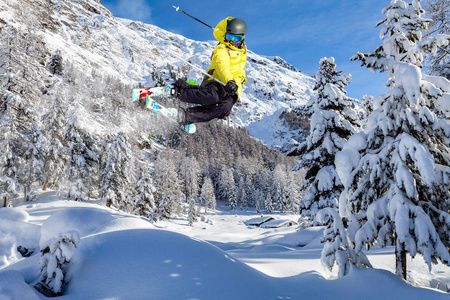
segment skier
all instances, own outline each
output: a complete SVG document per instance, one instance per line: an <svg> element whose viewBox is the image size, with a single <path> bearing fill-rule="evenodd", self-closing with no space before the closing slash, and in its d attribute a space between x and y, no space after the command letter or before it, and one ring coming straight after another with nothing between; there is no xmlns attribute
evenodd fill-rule
<svg viewBox="0 0 450 300"><path fill-rule="evenodd" d="M247 58L247 51L244 39L247 29L246 23L242 19L229 17L218 23L214 30L214 37L220 42L213 51L211 61L211 67L206 72L226 85L222 85L211 78L205 75L202 84L198 86L189 85L185 80L178 79L175 84L175 97L184 102L197 104L201 105L186 109L180 108L177 114L177 120L181 125L185 125L200 122L206 122L216 118L223 119L229 115L233 106L240 97L242 90L242 86L247 80L245 76L245 66Z"/></svg>

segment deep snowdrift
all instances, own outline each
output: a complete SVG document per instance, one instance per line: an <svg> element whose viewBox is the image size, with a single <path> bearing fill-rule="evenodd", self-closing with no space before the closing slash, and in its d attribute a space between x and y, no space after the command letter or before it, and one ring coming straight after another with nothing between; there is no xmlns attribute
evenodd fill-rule
<svg viewBox="0 0 450 300"><path fill-rule="evenodd" d="M352 269L350 275L342 279L326 280L319 271L320 244L318 240L320 229L298 232L294 228L266 229L249 227L242 221L256 216L246 212L228 214L219 212L210 216L208 222L199 222L193 227L185 226L183 220L156 223L168 231L156 227L145 219L127 215L93 204L59 200L52 194L45 195L38 203L26 204L10 209L0 208L0 216L2 221L1 234L17 245L21 241L38 248L38 242L70 230L77 230L82 238L71 263L71 268L67 275L70 281L65 294L59 299L327 299L417 299L427 297L435 299L448 299L448 294L434 290L414 287L404 282L386 270L368 269ZM30 287L38 276L40 255L38 251L28 258L18 259L20 255L4 257L12 249L2 242L0 248L0 256L4 258L6 267L0 270L0 299L47 299ZM294 276L283 276L291 271L286 262L293 257L296 264L305 268ZM23 235L27 228L39 228L33 237ZM211 236L210 243L193 236ZM263 269L267 266L268 273L258 271ZM248 240L250 235L254 237L253 241Z"/></svg>

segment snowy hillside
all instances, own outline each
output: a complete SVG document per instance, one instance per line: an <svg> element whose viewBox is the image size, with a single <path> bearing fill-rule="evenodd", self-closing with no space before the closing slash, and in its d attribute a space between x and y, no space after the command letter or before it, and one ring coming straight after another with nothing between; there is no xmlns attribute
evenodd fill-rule
<svg viewBox="0 0 450 300"><path fill-rule="evenodd" d="M35 291L31 286L38 277L40 256L38 244L63 232L78 231L80 238L78 247L74 249L67 276L68 283L66 293L58 299L242 299L250 300L277 299L448 299L448 294L437 290L411 286L387 271L392 266L393 248L382 249L374 247L369 253L376 269L352 269L350 274L342 279L326 280L329 276L320 266L320 254L322 246L319 241L322 232L321 228L313 228L297 231L292 227L276 229L259 228L245 225L245 221L256 216L254 211L240 211L233 215L217 210L208 216L207 222L198 223L191 227L181 220L151 224L147 219L132 216L91 203L62 200L54 193L43 193L37 203L20 205L15 208L0 208L1 229L6 233L0 235L0 299L48 299ZM418 258L409 262L411 267L410 280L421 286L430 286L430 282L450 285L448 268L440 265L433 267L433 272L428 272L425 265ZM19 258L20 254L10 248L18 242L36 251L29 258ZM275 218L291 218L274 214ZM35 235L26 235L31 231ZM5 253L13 254L5 257Z"/></svg>
<svg viewBox="0 0 450 300"><path fill-rule="evenodd" d="M29 1L9 0L0 4L0 22L24 30L31 28L34 35L38 36L47 51L51 54L60 52L64 64L70 64L75 71L89 76L93 73L99 73L105 76L112 76L131 86L136 86L140 83L146 86L173 82L173 78L183 77L201 82L203 75L183 61L188 61L206 71L209 66L211 53L217 43L215 40L207 42L199 42L187 39L182 36L165 31L155 26L129 20L116 18L97 0L68 1L47 1L39 0ZM243 96L233 111L232 119L236 125L248 127L252 135L270 143L283 144L280 134L288 130L281 125L267 128L266 119L276 120L283 110L305 104L309 97L313 82L312 78L298 71L279 57L268 58L250 52L246 70L248 81L244 86Z"/></svg>

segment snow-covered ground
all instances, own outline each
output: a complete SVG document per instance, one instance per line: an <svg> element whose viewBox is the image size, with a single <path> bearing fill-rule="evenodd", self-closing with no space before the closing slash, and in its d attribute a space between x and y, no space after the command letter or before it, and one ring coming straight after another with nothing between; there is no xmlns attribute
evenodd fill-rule
<svg viewBox="0 0 450 300"><path fill-rule="evenodd" d="M77 230L81 238L79 245L75 251L67 277L70 281L65 294L59 299L409 299L449 299L450 295L429 287L431 282L450 285L450 268L438 264L429 272L421 256L409 261L408 284L392 274L394 263L393 249L374 247L367 253L375 269L361 269L353 268L348 276L338 279L323 270L320 263L321 244L319 240L323 230L319 227L298 231L293 227L274 229L247 226L244 221L261 216L253 210L246 211L240 210L230 212L228 208L219 206L218 210L190 227L183 218L153 224L145 219L125 214L105 207L97 202L77 202L60 199L55 191L41 194L39 201L30 203L16 203L14 208L0 208L0 299L47 299L31 287L38 276L40 255L38 251L28 258L23 258L14 250L17 245L33 248L62 232ZM297 219L296 215L271 214L276 219Z"/></svg>

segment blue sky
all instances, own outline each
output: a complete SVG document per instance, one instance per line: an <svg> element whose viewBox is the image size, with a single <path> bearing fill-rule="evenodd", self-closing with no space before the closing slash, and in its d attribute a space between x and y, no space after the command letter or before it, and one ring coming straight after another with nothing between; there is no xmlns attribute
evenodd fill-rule
<svg viewBox="0 0 450 300"><path fill-rule="evenodd" d="M249 27L246 38L247 47L257 54L281 57L308 75L315 75L321 57L334 57L338 68L345 74L352 73L352 80L346 89L350 97L361 99L364 94L377 96L385 92L384 84L387 78L387 73L374 74L357 62L351 62L350 57L358 52L372 51L382 42L379 38L380 27L375 29L375 24L384 17L381 13L383 7L389 4L390 0L294 0L274 1L264 0L252 1L234 0L224 1L212 0L208 1L154 0L102 0L102 2L115 16L145 22L198 41L213 40L212 30L181 13L176 11L171 5L178 6L183 10L214 27L219 21L229 16L244 19Z"/></svg>

